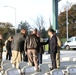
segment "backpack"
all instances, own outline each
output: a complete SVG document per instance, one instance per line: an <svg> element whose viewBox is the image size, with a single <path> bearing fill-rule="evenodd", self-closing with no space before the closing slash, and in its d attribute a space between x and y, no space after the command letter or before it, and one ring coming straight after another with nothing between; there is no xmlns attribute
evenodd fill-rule
<svg viewBox="0 0 76 75"><path fill-rule="evenodd" d="M60 47L61 49L62 43L59 37L57 37L57 43L58 47Z"/></svg>

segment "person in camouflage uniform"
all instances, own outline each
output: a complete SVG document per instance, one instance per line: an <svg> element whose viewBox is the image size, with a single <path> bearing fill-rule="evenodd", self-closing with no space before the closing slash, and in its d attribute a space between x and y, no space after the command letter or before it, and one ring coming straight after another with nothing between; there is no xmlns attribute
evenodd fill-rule
<svg viewBox="0 0 76 75"><path fill-rule="evenodd" d="M56 57L56 61L57 69L61 68L60 67L60 53L61 45L61 41L59 37L57 35L57 50Z"/></svg>
<svg viewBox="0 0 76 75"><path fill-rule="evenodd" d="M2 56L3 48L4 44L2 39L2 35L0 33L0 65L1 67Z"/></svg>

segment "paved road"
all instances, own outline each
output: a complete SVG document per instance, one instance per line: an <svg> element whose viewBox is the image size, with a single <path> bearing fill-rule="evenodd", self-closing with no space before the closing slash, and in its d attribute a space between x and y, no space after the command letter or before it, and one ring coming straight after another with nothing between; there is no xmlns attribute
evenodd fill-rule
<svg viewBox="0 0 76 75"><path fill-rule="evenodd" d="M69 57L73 58L76 57L76 51L74 51L76 50L72 51L68 50L70 51L61 51L61 57Z"/></svg>
<svg viewBox="0 0 76 75"><path fill-rule="evenodd" d="M70 61L73 60L74 57L76 60L76 51L68 51L64 50L63 52L61 49L60 54L61 60L60 58L61 64L61 68L63 69L67 67L67 66L76 65L76 61L72 61L74 62ZM44 54L43 57L43 63L47 63L51 63L50 55L48 54ZM6 57L6 53L4 52L3 52L3 59L4 61ZM51 65L52 64L50 64L50 65Z"/></svg>
<svg viewBox="0 0 76 75"><path fill-rule="evenodd" d="M74 62L73 59L76 59L76 55L76 51L68 51L64 50L63 52L61 49L60 53L60 57L61 65L61 69L65 69L69 66L74 66L72 65L76 66L76 60ZM46 54L44 55L43 56L43 63L51 63L50 55Z"/></svg>
<svg viewBox="0 0 76 75"><path fill-rule="evenodd" d="M60 54L61 59L65 57L75 58L76 56L76 51L62 51L61 49ZM48 54L44 54L43 56L43 60L46 61L51 61L46 59L50 59L50 55Z"/></svg>
<svg viewBox="0 0 76 75"><path fill-rule="evenodd" d="M68 51L64 50L63 52L61 49L60 53L60 57L63 58L65 57L76 58L76 51ZM50 59L50 55L48 54L44 54L43 57L43 61L47 61L45 62L52 61ZM5 60L6 56L6 52L3 52L3 60Z"/></svg>

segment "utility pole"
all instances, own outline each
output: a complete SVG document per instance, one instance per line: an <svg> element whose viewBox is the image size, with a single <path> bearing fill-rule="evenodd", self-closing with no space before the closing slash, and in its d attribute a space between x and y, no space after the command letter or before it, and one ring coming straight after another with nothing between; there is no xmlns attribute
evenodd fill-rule
<svg viewBox="0 0 76 75"><path fill-rule="evenodd" d="M69 25L68 20L68 0L67 0L66 5L66 32L67 40L67 42L69 37L68 36L68 23Z"/></svg>
<svg viewBox="0 0 76 75"><path fill-rule="evenodd" d="M55 33L58 33L58 1L60 0L52 0L52 21L51 21L53 29L57 32Z"/></svg>

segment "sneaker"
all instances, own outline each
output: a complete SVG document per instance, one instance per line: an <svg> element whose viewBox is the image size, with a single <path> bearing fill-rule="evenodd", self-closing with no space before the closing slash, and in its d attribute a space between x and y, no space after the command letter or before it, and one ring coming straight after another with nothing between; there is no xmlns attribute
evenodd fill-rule
<svg viewBox="0 0 76 75"><path fill-rule="evenodd" d="M50 68L51 72L53 69L54 68Z"/></svg>
<svg viewBox="0 0 76 75"><path fill-rule="evenodd" d="M37 69L36 72L41 72L41 70L39 69Z"/></svg>
<svg viewBox="0 0 76 75"><path fill-rule="evenodd" d="M61 68L59 67L61 66L57 66L57 69Z"/></svg>

